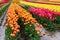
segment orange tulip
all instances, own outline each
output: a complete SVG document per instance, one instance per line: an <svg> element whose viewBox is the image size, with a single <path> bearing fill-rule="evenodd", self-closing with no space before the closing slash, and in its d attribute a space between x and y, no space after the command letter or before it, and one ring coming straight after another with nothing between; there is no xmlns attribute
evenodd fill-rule
<svg viewBox="0 0 60 40"><path fill-rule="evenodd" d="M11 30L15 30L14 26L13 28L12 26Z"/></svg>
<svg viewBox="0 0 60 40"><path fill-rule="evenodd" d="M21 31L17 29L16 31L19 32Z"/></svg>
<svg viewBox="0 0 60 40"><path fill-rule="evenodd" d="M10 34L11 37L15 37L15 34Z"/></svg>
<svg viewBox="0 0 60 40"><path fill-rule="evenodd" d="M20 31L19 30L18 28L20 28L20 27L17 22L18 20L18 15L16 14L14 4L12 3L9 7L8 11L7 12L7 22L8 22L10 27L13 32L14 33L9 36L14 37L15 37L16 33ZM7 25L7 24L6 23L6 25Z"/></svg>

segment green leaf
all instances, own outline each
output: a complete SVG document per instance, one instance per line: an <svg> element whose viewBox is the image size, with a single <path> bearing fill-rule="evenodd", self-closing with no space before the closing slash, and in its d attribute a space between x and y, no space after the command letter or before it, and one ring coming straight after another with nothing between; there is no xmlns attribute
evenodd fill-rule
<svg viewBox="0 0 60 40"><path fill-rule="evenodd" d="M15 37L13 38L9 35L14 31L11 30L9 26L8 26L5 33L6 35L6 39L9 40L17 40L19 38L19 34L17 33Z"/></svg>

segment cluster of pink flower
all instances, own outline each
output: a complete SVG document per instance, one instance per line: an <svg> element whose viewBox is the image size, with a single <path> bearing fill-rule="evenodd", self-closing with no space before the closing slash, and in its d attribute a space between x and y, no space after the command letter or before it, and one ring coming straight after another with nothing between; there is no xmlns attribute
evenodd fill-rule
<svg viewBox="0 0 60 40"><path fill-rule="evenodd" d="M1 4L3 4L9 2L9 0L2 0L0 3Z"/></svg>
<svg viewBox="0 0 60 40"><path fill-rule="evenodd" d="M60 13L59 12L55 12L51 10L42 8L28 8L28 10L34 14L37 14L38 16L45 17L51 20L55 20L56 18L53 17L53 15L60 16Z"/></svg>

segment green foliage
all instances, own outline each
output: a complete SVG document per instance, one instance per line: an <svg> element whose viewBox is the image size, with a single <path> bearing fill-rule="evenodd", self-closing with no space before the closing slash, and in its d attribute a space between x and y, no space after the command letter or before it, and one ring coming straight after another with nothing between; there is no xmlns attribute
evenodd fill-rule
<svg viewBox="0 0 60 40"><path fill-rule="evenodd" d="M19 38L19 34L17 33L15 37L13 37L13 38L9 35L13 32L9 26L8 26L5 33L6 36L6 40L17 40Z"/></svg>
<svg viewBox="0 0 60 40"><path fill-rule="evenodd" d="M56 17L56 20L52 21L46 18L40 17L37 15L30 12L34 18L36 18L37 21L42 24L45 29L49 31L56 31L58 28L60 31L60 24L59 26L60 22L60 17L56 16L53 17ZM24 6L23 8L24 8L29 12L27 9L31 7L28 6ZM46 24L46 25L45 26L45 24Z"/></svg>
<svg viewBox="0 0 60 40"><path fill-rule="evenodd" d="M20 24L21 28L21 32L23 36L23 38L24 36L26 40L30 40L28 39L33 40L40 40L40 36L36 34L35 28L34 25L30 26L30 24L24 25L24 23L20 18L18 22Z"/></svg>
<svg viewBox="0 0 60 40"><path fill-rule="evenodd" d="M1 7L6 4L1 4L0 7Z"/></svg>
<svg viewBox="0 0 60 40"><path fill-rule="evenodd" d="M7 6L5 3L6 6L2 9L0 11L0 18L1 16L4 12L5 12L8 7L10 3L9 2ZM3 6L4 6L4 5L3 4Z"/></svg>
<svg viewBox="0 0 60 40"><path fill-rule="evenodd" d="M40 40L40 37L36 34L34 25L33 25L30 27L29 23L25 28L25 34L30 38L32 39L30 40Z"/></svg>
<svg viewBox="0 0 60 40"><path fill-rule="evenodd" d="M35 26L34 25L30 26L30 24L24 25L25 22L21 20L23 19L19 18L19 20L17 21L20 26L21 26L20 29L21 32L20 33L21 37L24 37L25 39L26 40L40 40L40 35L37 35L36 31L35 30ZM8 26L6 30L6 34L5 32L6 36L7 39L5 40L18 40L19 36L19 34L17 34L14 38L10 37L10 34L14 31L11 30L9 26Z"/></svg>
<svg viewBox="0 0 60 40"><path fill-rule="evenodd" d="M34 17L35 17L37 21L43 25L43 27L49 31L55 31L56 29L56 27L52 21L48 19L40 17L37 15L32 14L33 16ZM46 25L45 26L45 24L46 24Z"/></svg>
<svg viewBox="0 0 60 40"><path fill-rule="evenodd" d="M32 17L35 17L38 22L43 24L44 28L48 30L49 31L54 31L58 29L60 29L60 24L59 26L60 22L60 17L56 16L56 20L52 21L46 18L39 17L38 15L31 14L34 16ZM47 25L44 25L45 24Z"/></svg>

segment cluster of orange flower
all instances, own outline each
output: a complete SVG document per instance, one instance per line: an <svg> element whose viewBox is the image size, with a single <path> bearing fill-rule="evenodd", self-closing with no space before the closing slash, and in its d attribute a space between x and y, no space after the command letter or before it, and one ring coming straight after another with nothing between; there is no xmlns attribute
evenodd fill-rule
<svg viewBox="0 0 60 40"><path fill-rule="evenodd" d="M25 10L17 4L15 4L15 9L18 13L19 16L23 19L24 19L24 21L28 22L26 24L30 23L35 24L37 24L35 25L41 28L42 28L42 25L38 23L35 19L36 18L33 18L31 14L27 12L25 11L27 10ZM39 32L41 31L37 31L36 29L37 34L41 33Z"/></svg>
<svg viewBox="0 0 60 40"><path fill-rule="evenodd" d="M11 4L8 10L7 15L7 22L6 26L9 25L11 29L12 31L13 29L13 33L9 34L12 36L10 37L15 37L16 33L20 32L19 27L20 29L20 27L17 22L18 20L18 16L15 12L14 4Z"/></svg>
<svg viewBox="0 0 60 40"><path fill-rule="evenodd" d="M22 8L22 7L15 3L12 3L9 8L7 14L7 21L8 25L12 28L10 29L14 31L13 32L11 35L13 38L17 32L20 32L19 27L20 29L20 27L17 22L19 16L20 17L21 17L23 21L27 22L23 24L25 25L28 24L29 24L29 23L34 25L35 23L37 27L35 29L38 35L39 33L40 35L40 29L39 31L38 27L42 28L43 27L41 23L40 25L35 19L36 18L33 18L31 14L28 12L26 12L26 10ZM16 13L17 11L17 15ZM31 26L31 25L30 24L30 26ZM45 33L44 32L44 34L45 34Z"/></svg>

